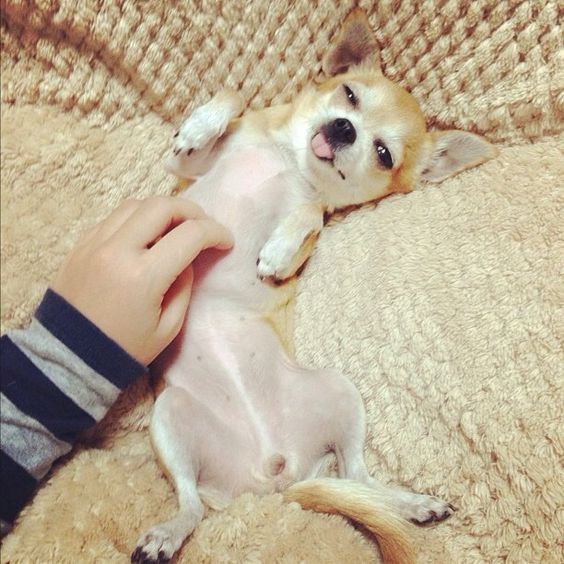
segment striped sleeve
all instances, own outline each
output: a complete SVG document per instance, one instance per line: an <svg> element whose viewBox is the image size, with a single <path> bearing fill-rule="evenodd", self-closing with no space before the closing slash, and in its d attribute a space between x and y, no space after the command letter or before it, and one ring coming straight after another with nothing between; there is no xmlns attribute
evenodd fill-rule
<svg viewBox="0 0 564 564"><path fill-rule="evenodd" d="M46 474L55 460L68 452L80 433L102 419L121 391L146 371L145 367L136 361L54 291L48 290L29 328L10 332L1 338L0 372L0 411L1 433L0 474L0 518L7 522L12 522L23 506L31 497L38 483Z"/></svg>

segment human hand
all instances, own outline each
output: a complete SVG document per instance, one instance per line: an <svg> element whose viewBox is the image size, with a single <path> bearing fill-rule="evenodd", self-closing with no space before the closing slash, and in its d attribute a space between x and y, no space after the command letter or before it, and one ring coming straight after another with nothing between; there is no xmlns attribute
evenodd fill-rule
<svg viewBox="0 0 564 564"><path fill-rule="evenodd" d="M181 329L189 303L193 278L192 262L203 249L212 248L227 250L233 245L232 235L227 229L210 218L193 202L177 198L155 197L142 200L126 200L108 217L89 231L66 258L51 287L133 357L146 366L174 339Z"/></svg>

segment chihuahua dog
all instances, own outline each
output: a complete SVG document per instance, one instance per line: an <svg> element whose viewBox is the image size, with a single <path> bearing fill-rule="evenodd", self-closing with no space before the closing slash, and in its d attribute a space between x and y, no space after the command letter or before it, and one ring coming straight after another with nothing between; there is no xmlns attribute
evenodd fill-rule
<svg viewBox="0 0 564 564"><path fill-rule="evenodd" d="M386 562L413 562L414 554L407 521L422 523L447 519L454 509L441 499L384 486L369 475L363 456L365 421L362 399L350 380L332 369L302 369L287 353L269 319L269 312L278 304L280 288L271 281L286 281L298 271L310 254L327 212L376 200L394 192L409 192L420 179L437 181L495 156L496 149L479 136L458 131L428 132L419 105L409 93L383 76L379 68L376 42L364 14L356 9L346 20L340 33L323 60L327 81L307 87L293 103L249 113L238 119L243 103L235 93L222 92L190 115L177 134L167 167L179 176L198 179L183 195L199 204L208 214L231 229L236 243L231 251L206 251L194 262L194 285L190 307L182 332L154 365L166 384L156 401L149 430L157 456L175 485L179 504L179 513L142 535L132 556L132 562L167 562L204 517L204 505L220 510L245 491L260 494L282 492L285 498L317 511L339 513L363 525L375 535ZM336 457L338 478L322 477L329 457Z"/></svg>

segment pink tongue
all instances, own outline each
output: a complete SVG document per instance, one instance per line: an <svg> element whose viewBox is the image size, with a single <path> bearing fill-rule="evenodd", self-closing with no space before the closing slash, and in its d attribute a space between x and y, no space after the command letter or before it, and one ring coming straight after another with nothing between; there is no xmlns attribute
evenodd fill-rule
<svg viewBox="0 0 564 564"><path fill-rule="evenodd" d="M334 157L334 153L332 149L322 132L316 134L312 140L311 144L314 154L320 158L333 159Z"/></svg>

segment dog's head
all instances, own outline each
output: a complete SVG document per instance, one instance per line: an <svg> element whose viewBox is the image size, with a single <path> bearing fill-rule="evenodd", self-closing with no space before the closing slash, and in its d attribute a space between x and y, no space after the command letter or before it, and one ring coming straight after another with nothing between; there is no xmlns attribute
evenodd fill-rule
<svg viewBox="0 0 564 564"><path fill-rule="evenodd" d="M479 164L495 156L498 151L480 136L460 131L428 132L424 118L418 103L406 90L384 77L379 68L377 43L362 10L355 10L349 15L337 39L324 57L323 70L330 77L320 85L308 89L296 100L291 125L292 140L301 172L316 189L329 209L376 200L393 192L409 192L419 180L439 181L460 171Z"/></svg>

